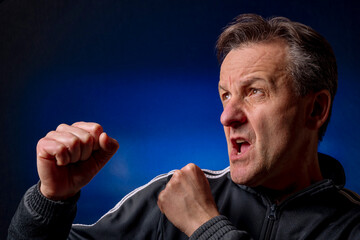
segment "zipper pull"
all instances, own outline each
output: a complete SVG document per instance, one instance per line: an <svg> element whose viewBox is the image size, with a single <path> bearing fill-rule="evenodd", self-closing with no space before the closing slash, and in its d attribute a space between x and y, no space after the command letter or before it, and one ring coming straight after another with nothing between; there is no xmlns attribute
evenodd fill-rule
<svg viewBox="0 0 360 240"><path fill-rule="evenodd" d="M274 204L270 207L270 212L268 216L269 219L272 220L276 220L276 216L277 218L276 214L277 206L278 205Z"/></svg>

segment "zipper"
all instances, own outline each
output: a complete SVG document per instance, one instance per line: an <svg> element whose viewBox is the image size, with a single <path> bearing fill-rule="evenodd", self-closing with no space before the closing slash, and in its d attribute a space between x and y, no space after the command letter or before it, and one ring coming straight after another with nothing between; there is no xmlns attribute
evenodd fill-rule
<svg viewBox="0 0 360 240"><path fill-rule="evenodd" d="M271 204L269 215L267 217L268 221L264 238L264 240L266 240L270 239L274 224L275 220L276 222L277 217L276 212L277 214L277 206L278 205L274 204L272 206Z"/></svg>
<svg viewBox="0 0 360 240"><path fill-rule="evenodd" d="M321 181L317 183L316 183L310 187L304 189L289 197L282 202L278 205L275 203L271 203L270 199L268 197L267 199L271 204L269 214L266 216L267 222L266 228L263 240L269 240L271 236L273 230L274 224L278 217L278 211L282 209L287 203L292 201L297 198L305 194L316 194L317 192L325 190L333 187L333 186L329 180L325 179Z"/></svg>

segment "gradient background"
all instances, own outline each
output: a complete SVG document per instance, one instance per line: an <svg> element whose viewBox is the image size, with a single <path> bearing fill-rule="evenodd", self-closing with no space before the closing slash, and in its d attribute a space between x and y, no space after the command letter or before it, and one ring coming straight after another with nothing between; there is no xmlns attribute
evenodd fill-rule
<svg viewBox="0 0 360 240"><path fill-rule="evenodd" d="M0 126L0 166L0 238L4 237L10 220L25 190L37 182L35 148L38 140L62 123L71 124L79 120L99 122L108 134L119 141L120 148L116 155L82 192L75 222L92 223L114 206L124 195L158 175L192 162L203 168L222 169L228 165L226 144L219 118L222 109L217 93L218 72L219 68L215 55L215 42L223 27L240 13L254 12L266 16L284 16L311 26L325 36L333 46L339 64L339 89L335 101L332 118L325 139L320 145L320 151L336 157L343 165L347 174L347 187L360 192L359 112L360 66L358 57L360 53L359 4L354 1L265 1L168 1L164 0L150 1L131 0L115 1L106 0L90 1L6 0L0 2L0 105L1 109Z"/></svg>

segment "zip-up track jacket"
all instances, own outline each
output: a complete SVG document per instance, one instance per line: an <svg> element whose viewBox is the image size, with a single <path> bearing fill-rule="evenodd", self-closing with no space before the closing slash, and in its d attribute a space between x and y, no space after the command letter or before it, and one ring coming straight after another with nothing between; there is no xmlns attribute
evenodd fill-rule
<svg viewBox="0 0 360 240"><path fill-rule="evenodd" d="M320 163L322 172L325 179L291 196L279 204L274 204L266 195L267 190L260 188L252 188L235 184L231 180L228 168L221 171L215 171L203 170L209 181L214 198L221 216L215 217L196 230L190 239L235 239L285 239L324 239L328 240L341 239L360 239L360 201L358 195L344 188L345 178L342 167L337 161L327 156L320 155ZM160 211L157 205L158 196L172 175L172 171L168 174L162 175L155 178L147 184L138 188L123 198L118 204L95 223L91 225L72 224L76 211L76 203L78 196L65 202L56 202L49 200L42 196L37 185L29 189L22 200L9 228L8 239L129 239L133 240L142 239L146 240L157 239L166 240L189 239L186 235L173 226Z"/></svg>

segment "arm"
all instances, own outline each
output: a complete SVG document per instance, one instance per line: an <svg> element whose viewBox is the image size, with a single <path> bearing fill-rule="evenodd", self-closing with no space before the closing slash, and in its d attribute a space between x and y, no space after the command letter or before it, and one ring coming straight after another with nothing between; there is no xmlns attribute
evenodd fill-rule
<svg viewBox="0 0 360 240"><path fill-rule="evenodd" d="M8 239L66 239L71 227L72 222L76 214L76 202L79 197L79 194L65 201L53 201L46 198L40 193L39 184L37 184L29 189L25 194L19 205L19 206L11 222L8 232Z"/></svg>
<svg viewBox="0 0 360 240"><path fill-rule="evenodd" d="M233 240L251 240L252 238L247 232L239 230L224 216L220 215L211 219L207 222L201 226L190 236L189 240L206 240L212 238L210 239Z"/></svg>
<svg viewBox="0 0 360 240"><path fill-rule="evenodd" d="M221 216L218 210L212 195L209 184L204 174L199 167L193 164L189 164L180 170L176 171L166 186L166 187L160 194L158 200L158 205L160 209L173 224L193 240L197 239L201 240L212 239L238 239L252 239L247 232L236 229L232 224L225 216Z"/></svg>
<svg viewBox="0 0 360 240"><path fill-rule="evenodd" d="M69 233L71 225L76 213L76 204L80 189L88 183L107 162L118 149L118 145L117 141L111 138L105 133L100 125L93 123L78 122L70 126L65 124L59 125L56 131L49 132L46 136L39 141L37 147L37 165L40 182L38 186L30 189L25 195L10 225L8 239L65 239Z"/></svg>

